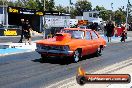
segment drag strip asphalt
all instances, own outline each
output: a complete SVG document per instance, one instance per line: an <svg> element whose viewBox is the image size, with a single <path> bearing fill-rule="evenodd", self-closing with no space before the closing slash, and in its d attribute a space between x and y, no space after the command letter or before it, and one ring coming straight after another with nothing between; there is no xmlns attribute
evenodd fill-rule
<svg viewBox="0 0 132 88"><path fill-rule="evenodd" d="M125 60L129 59L129 57L132 57L132 42L125 42L127 43L122 43L108 44L106 48L104 50L102 56L98 57L88 56L84 57L80 62L76 63L74 63L66 62L66 60L59 58L50 58L44 62L42 63L40 60L40 56L38 53L34 52L23 53L19 54L6 56L0 57L0 87L3 88L39 88L43 87L44 88L52 84L65 79L72 77L76 75L77 68L80 66L87 70L88 73L92 73L99 70L104 68L110 65L121 62ZM68 57L67 60L69 59Z"/></svg>

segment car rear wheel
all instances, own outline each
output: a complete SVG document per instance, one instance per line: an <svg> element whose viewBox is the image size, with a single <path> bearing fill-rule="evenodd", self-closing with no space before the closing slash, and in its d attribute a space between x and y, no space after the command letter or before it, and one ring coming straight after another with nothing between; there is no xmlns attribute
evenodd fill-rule
<svg viewBox="0 0 132 88"><path fill-rule="evenodd" d="M101 56L102 50L102 49L103 48L99 47L96 52L95 55L97 56Z"/></svg>
<svg viewBox="0 0 132 88"><path fill-rule="evenodd" d="M80 57L81 53L80 55L79 50L75 50L73 57L73 61L76 62L78 62L80 60L81 56Z"/></svg>

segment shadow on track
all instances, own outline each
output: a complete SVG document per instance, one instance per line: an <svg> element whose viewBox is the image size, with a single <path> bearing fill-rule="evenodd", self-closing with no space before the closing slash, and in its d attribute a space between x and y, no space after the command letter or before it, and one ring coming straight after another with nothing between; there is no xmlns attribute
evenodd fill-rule
<svg viewBox="0 0 132 88"><path fill-rule="evenodd" d="M67 56L67 58L53 57L47 57L49 58L45 58L41 59L43 58L32 60L34 62L47 63L55 64L66 65L73 63L70 59L72 58L68 58Z"/></svg>
<svg viewBox="0 0 132 88"><path fill-rule="evenodd" d="M72 58L68 57L62 57L64 58L58 57L49 57L47 58L41 58L33 60L31 61L35 62L39 62L43 64L44 63L57 64L64 65L68 65L74 63L76 63L72 61ZM89 55L87 56L83 56L81 60L79 62L89 59L91 59L98 56L93 55ZM77 61L77 63L78 63L78 62Z"/></svg>

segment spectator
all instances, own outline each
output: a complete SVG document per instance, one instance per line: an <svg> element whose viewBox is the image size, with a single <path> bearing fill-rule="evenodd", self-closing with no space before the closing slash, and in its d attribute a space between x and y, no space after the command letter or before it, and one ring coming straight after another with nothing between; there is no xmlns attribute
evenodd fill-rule
<svg viewBox="0 0 132 88"><path fill-rule="evenodd" d="M125 42L126 37L126 33L124 29L121 35L121 41L120 39L121 43L123 40Z"/></svg>
<svg viewBox="0 0 132 88"><path fill-rule="evenodd" d="M121 25L122 31L122 32L125 31L125 37L127 40L127 31L129 28L128 29L129 25L128 24L126 25L125 23ZM127 29L126 27L127 25Z"/></svg>
<svg viewBox="0 0 132 88"><path fill-rule="evenodd" d="M31 33L30 33L32 29L30 23L29 25L29 21L27 19L26 22L25 26L26 26L24 30L25 43L26 46L27 39L30 46L31 44Z"/></svg>
<svg viewBox="0 0 132 88"><path fill-rule="evenodd" d="M22 43L24 33L25 25L25 20L23 19L21 19L21 26L22 26L21 30L22 28L21 33L21 37L19 41L19 43Z"/></svg>
<svg viewBox="0 0 132 88"><path fill-rule="evenodd" d="M111 42L111 38L114 34L114 25L110 20L106 25L105 27L106 31L106 35L108 39L108 42Z"/></svg>

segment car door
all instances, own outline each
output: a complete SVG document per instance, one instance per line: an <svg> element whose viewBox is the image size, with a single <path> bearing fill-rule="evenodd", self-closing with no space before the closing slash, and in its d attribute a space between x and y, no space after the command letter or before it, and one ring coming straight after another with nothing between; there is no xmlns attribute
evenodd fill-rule
<svg viewBox="0 0 132 88"><path fill-rule="evenodd" d="M93 53L96 52L99 46L99 38L97 34L93 31L91 31L92 43L92 51Z"/></svg>
<svg viewBox="0 0 132 88"><path fill-rule="evenodd" d="M92 48L92 39L90 31L86 31L85 36L85 43L86 41L85 48L85 54L87 55L93 53L91 52Z"/></svg>

